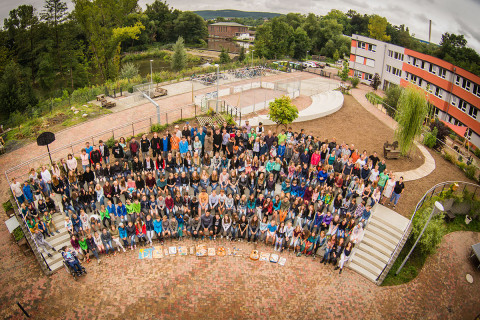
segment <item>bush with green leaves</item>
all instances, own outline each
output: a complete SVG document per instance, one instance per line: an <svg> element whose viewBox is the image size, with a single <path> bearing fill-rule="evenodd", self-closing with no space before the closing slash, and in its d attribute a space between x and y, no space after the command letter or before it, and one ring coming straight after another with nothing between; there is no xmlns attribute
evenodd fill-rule
<svg viewBox="0 0 480 320"><path fill-rule="evenodd" d="M464 170L465 170L465 173L466 177L472 180L475 180L476 168L475 166L471 165L467 165Z"/></svg>
<svg viewBox="0 0 480 320"><path fill-rule="evenodd" d="M478 158L480 158L480 148L476 148L473 152L474 152L474 155Z"/></svg>
<svg viewBox="0 0 480 320"><path fill-rule="evenodd" d="M115 140L113 136L112 137L108 139L105 143L107 147L111 149L115 144Z"/></svg>
<svg viewBox="0 0 480 320"><path fill-rule="evenodd" d="M434 148L436 144L437 139L437 135L438 131L437 128L434 128L434 130L429 132L425 135L423 140L423 144L430 148Z"/></svg>
<svg viewBox="0 0 480 320"><path fill-rule="evenodd" d="M349 74L349 70L350 72L349 66L347 61L344 61L343 66L343 68L339 74L339 76L342 80L346 82L348 80Z"/></svg>
<svg viewBox="0 0 480 320"><path fill-rule="evenodd" d="M153 123L150 129L150 131L151 133L156 132L158 133L159 132L166 129L167 127L166 125L154 124Z"/></svg>
<svg viewBox="0 0 480 320"><path fill-rule="evenodd" d="M121 70L120 73L120 78L122 79L126 79L129 81L133 78L137 76L139 71L137 66L134 64L130 62L128 62L123 65Z"/></svg>
<svg viewBox="0 0 480 320"><path fill-rule="evenodd" d="M391 84L385 91L385 96L383 105L386 110L387 114L391 117L395 117L396 109L397 109L398 101L402 93L403 89L402 87L395 85Z"/></svg>
<svg viewBox="0 0 480 320"><path fill-rule="evenodd" d="M356 77L352 77L354 78L350 78L350 82L351 82L353 88L356 88L360 82L360 79Z"/></svg>
<svg viewBox="0 0 480 320"><path fill-rule="evenodd" d="M184 40L183 37L179 37L173 48L174 52L172 57L171 64L172 69L176 71L179 71L185 68L187 63L187 56L184 44Z"/></svg>
<svg viewBox="0 0 480 320"><path fill-rule="evenodd" d="M440 213L433 216L419 242L418 243L416 248L420 250L424 254L429 254L434 253L438 246L441 242L443 235L446 234L446 228L443 219L444 214ZM411 240L413 241L417 239L425 225L431 213L434 206L432 202L431 204L425 205L416 213L412 223Z"/></svg>
<svg viewBox="0 0 480 320"><path fill-rule="evenodd" d="M288 96L282 96L269 103L269 118L278 125L282 125L286 126L294 121L298 116L298 110L296 106L292 104L292 99Z"/></svg>

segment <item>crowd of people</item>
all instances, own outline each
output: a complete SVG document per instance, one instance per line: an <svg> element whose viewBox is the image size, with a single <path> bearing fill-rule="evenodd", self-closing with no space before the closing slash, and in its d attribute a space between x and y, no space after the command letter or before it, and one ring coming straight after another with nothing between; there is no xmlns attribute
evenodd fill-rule
<svg viewBox="0 0 480 320"><path fill-rule="evenodd" d="M242 127L231 127L226 123L201 126L185 124L181 130L177 125L173 132L154 133L150 140L145 134L138 142L134 137L128 142L122 137L109 148L101 139L96 147L87 142L78 159L71 154L49 168L45 166L38 171L31 169L29 179L22 184L13 178L11 188L21 207L21 212L37 243L49 256L51 247L46 239L59 231L53 220L53 215L60 210L65 217L65 226L71 237L72 252L89 262L92 255L100 262L100 253L115 255L122 250L135 249L137 244L152 245L155 240L162 243L168 239L226 239L230 241L263 242L278 251L289 249L298 255L319 256L323 264L332 263L341 272L355 245L361 241L373 207L378 202L395 207L404 189L403 179L388 170L384 159L380 159L376 152L359 151L353 144L337 143L336 139L324 140L304 132L293 132L291 128L277 133L265 129L261 123L255 129L246 122Z"/></svg>

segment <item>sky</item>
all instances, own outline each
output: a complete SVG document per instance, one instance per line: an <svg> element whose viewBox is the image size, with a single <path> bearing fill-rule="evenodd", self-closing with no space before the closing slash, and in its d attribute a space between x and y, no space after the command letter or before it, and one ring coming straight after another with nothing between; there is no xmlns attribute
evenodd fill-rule
<svg viewBox="0 0 480 320"><path fill-rule="evenodd" d="M443 33L448 32L458 34L464 34L469 46L480 52L480 24L477 19L480 14L480 0L405 0L401 1L395 0L348 0L339 1L323 0L296 0L293 7L291 0L204 0L200 1L184 0L168 0L169 5L181 10L208 10L231 9L250 11L264 11L281 13L298 12L304 14L311 12L318 15L324 15L332 9L338 9L344 12L352 9L362 14L371 14L375 13L386 17L389 22L396 25L404 24L410 28L410 32L420 39L428 40L428 20L432 19L432 42L439 43ZM8 16L9 11L21 4L33 4L38 10L43 6L44 0L0 0L0 16L3 26L3 19ZM154 0L139 0L139 4L144 8L146 3L150 3ZM71 1L67 0L68 6L72 7Z"/></svg>

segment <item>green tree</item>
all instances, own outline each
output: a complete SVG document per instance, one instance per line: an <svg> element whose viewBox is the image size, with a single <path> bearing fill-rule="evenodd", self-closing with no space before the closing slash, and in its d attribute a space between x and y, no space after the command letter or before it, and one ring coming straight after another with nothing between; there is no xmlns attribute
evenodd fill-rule
<svg viewBox="0 0 480 320"><path fill-rule="evenodd" d="M338 50L336 49L333 54L333 57L334 61L338 61L340 57Z"/></svg>
<svg viewBox="0 0 480 320"><path fill-rule="evenodd" d="M130 62L128 62L124 64L120 72L120 78L124 79L128 79L128 82L130 82L130 80L138 75L138 67L134 64Z"/></svg>
<svg viewBox="0 0 480 320"><path fill-rule="evenodd" d="M380 77L378 73L375 73L375 74L372 79L370 84L372 88L373 88L375 92L376 91L381 83Z"/></svg>
<svg viewBox="0 0 480 320"><path fill-rule="evenodd" d="M280 125L284 125L286 128L288 124L293 122L298 116L298 110L296 106L292 104L291 98L287 96L282 96L269 103L269 117L273 122L277 123L277 127Z"/></svg>
<svg viewBox="0 0 480 320"><path fill-rule="evenodd" d="M407 155L411 148L416 137L420 135L423 126L423 122L428 113L428 106L424 91L417 88L411 85L404 89L399 99L397 112L395 118L398 124L395 132L395 136L399 143L399 147L402 155Z"/></svg>
<svg viewBox="0 0 480 320"><path fill-rule="evenodd" d="M240 49L239 56L238 58L240 62L243 62L244 61L246 57L245 52L245 48L242 46Z"/></svg>
<svg viewBox="0 0 480 320"><path fill-rule="evenodd" d="M111 1L113 0L73 0L75 7L73 13L76 20L85 32L93 58L103 80L112 79L116 76L119 68L119 64L121 47L120 46L122 42L128 39L136 39L141 32L145 27L139 22L132 26L123 26L128 15L135 12L137 5L137 0Z"/></svg>
<svg viewBox="0 0 480 320"><path fill-rule="evenodd" d="M303 28L299 27L294 31L293 38L293 56L294 58L299 60L305 58L307 54L307 51L309 51L311 47L310 44L310 40L308 37L307 33Z"/></svg>
<svg viewBox="0 0 480 320"><path fill-rule="evenodd" d="M344 61L343 63L343 67L339 75L339 76L342 80L343 81L347 81L349 77L349 73L350 71L349 66L347 61Z"/></svg>
<svg viewBox="0 0 480 320"><path fill-rule="evenodd" d="M164 43L176 41L178 37L175 32L175 21L178 17L181 11L169 7L165 1L156 0L152 3L146 5L145 15L148 17L149 23L144 26L146 26L149 37L152 42L159 42Z"/></svg>
<svg viewBox="0 0 480 320"><path fill-rule="evenodd" d="M391 37L387 35L386 31L388 23L387 19L378 15L372 15L369 20L368 29L370 37L381 41L390 41Z"/></svg>
<svg viewBox="0 0 480 320"><path fill-rule="evenodd" d="M37 105L38 101L34 94L30 81L28 79L26 74L20 70L19 65L12 61L11 60L6 66L0 82L0 111L2 115L8 115L15 111L22 112Z"/></svg>
<svg viewBox="0 0 480 320"><path fill-rule="evenodd" d="M440 213L432 217L422 237L418 243L416 249L419 249L423 254L427 255L435 252L438 246L441 242L444 235L447 233L445 224L443 218L443 214ZM429 204L423 206L421 210L418 211L413 219L412 224L411 239L417 239L425 225L432 211L433 204Z"/></svg>
<svg viewBox="0 0 480 320"><path fill-rule="evenodd" d="M208 34L207 24L203 18L193 12L189 11L185 11L180 13L176 20L174 22L174 30L176 35L183 37L184 41L188 44L192 44L199 43L200 40L204 40L207 38Z"/></svg>
<svg viewBox="0 0 480 320"><path fill-rule="evenodd" d="M172 69L176 71L180 71L185 68L185 67L187 63L187 56L184 45L184 39L180 36L173 47L174 52L172 57L171 64Z"/></svg>
<svg viewBox="0 0 480 320"><path fill-rule="evenodd" d="M264 57L268 59L275 59L287 56L291 56L293 53L293 48L292 44L294 40L294 31L292 27L278 17L275 18L259 27L257 30L255 42L255 56Z"/></svg>
<svg viewBox="0 0 480 320"><path fill-rule="evenodd" d="M60 41L59 36L60 38L60 33L59 29L61 24L67 19L67 13L68 8L66 3L59 0L45 0L44 10L41 14L41 18L49 24L53 28L55 43L55 47L58 51Z"/></svg>
<svg viewBox="0 0 480 320"><path fill-rule="evenodd" d="M383 101L384 102L383 104L386 110L388 115L393 118L394 118L396 113L398 102L403 90L403 88L399 86L391 84L385 91L385 97Z"/></svg>
<svg viewBox="0 0 480 320"><path fill-rule="evenodd" d="M220 64L226 64L230 62L231 61L228 50L222 47L222 48L221 52L219 56L220 62Z"/></svg>

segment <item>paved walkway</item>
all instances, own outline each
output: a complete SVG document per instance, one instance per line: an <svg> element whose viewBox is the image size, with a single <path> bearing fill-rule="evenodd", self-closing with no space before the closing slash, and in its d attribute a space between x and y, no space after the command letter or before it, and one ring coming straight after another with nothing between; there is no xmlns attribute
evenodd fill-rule
<svg viewBox="0 0 480 320"><path fill-rule="evenodd" d="M394 130L397 128L397 122L380 109L370 103L365 96L366 93L371 91L370 87L361 84L358 88L351 90L352 96L368 111L376 117L381 121ZM435 161L428 150L422 145L416 141L413 142L419 150L423 155L425 160L423 164L419 167L415 169L403 172L396 172L397 177L403 176L404 181L410 181L419 179L423 178L431 173L435 170Z"/></svg>

